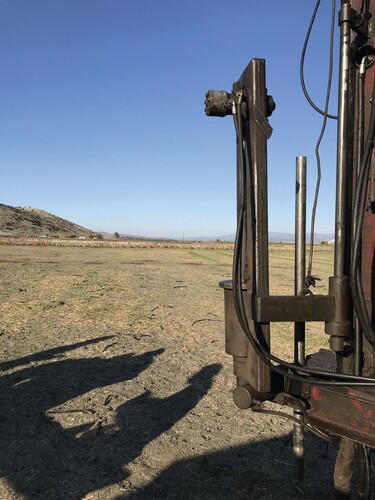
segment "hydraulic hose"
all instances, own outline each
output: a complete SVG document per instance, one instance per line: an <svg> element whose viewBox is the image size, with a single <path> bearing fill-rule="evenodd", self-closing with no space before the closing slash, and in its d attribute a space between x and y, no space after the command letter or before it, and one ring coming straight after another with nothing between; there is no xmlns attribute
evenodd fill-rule
<svg viewBox="0 0 375 500"><path fill-rule="evenodd" d="M372 95L372 105L367 135L365 143L359 171L353 209L353 244L351 265L350 280L354 309L361 327L367 339L374 348L375 346L375 332L372 326L368 313L365 302L360 273L360 257L361 239L367 194L369 170L370 171L371 157L375 141L375 108L374 104L375 94L375 85L374 83Z"/></svg>
<svg viewBox="0 0 375 500"><path fill-rule="evenodd" d="M240 191L240 198L238 220L235 243L233 263L233 296L236 313L241 326L253 349L260 358L270 369L279 374L296 381L307 383L313 383L317 385L342 386L352 385L353 386L375 386L375 379L364 377L336 373L305 367L284 361L268 352L266 344L261 332L260 324L254 321L255 338L252 333L247 319L242 288L242 256L244 224L246 195L251 197L251 193L245 193L246 180L246 171L250 173L249 156L249 151L247 151L247 141L244 141L243 131L242 114L238 112L234 114L234 119L239 147L238 161L241 172L242 185ZM247 262L248 268L253 268L253 262ZM273 364L272 361L279 364L279 366Z"/></svg>

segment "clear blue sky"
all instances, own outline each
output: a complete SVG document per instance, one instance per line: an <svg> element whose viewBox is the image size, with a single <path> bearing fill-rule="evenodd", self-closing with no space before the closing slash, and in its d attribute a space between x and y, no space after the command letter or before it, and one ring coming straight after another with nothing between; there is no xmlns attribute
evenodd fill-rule
<svg viewBox="0 0 375 500"><path fill-rule="evenodd" d="M219 236L235 232L235 136L231 117L210 119L204 115L204 96L208 89L230 89L252 57L267 59L267 87L278 105L270 121L275 131L269 142L269 227L271 231L294 232L294 196L295 156L307 155L309 168L308 185L310 206L316 177L314 150L322 119L305 101L299 83L299 57L315 0L258 1L240 0L234 4L221 0L32 0L13 0L0 2L0 131L1 203L17 206L30 206L43 209L94 230L153 236L185 237L202 235ZM314 99L323 107L328 67L328 50L331 1L323 0L307 55L306 66L307 85ZM322 146L323 178L316 227L319 232L333 232L334 208L336 122L331 122ZM337 82L333 87L332 112L336 110Z"/></svg>

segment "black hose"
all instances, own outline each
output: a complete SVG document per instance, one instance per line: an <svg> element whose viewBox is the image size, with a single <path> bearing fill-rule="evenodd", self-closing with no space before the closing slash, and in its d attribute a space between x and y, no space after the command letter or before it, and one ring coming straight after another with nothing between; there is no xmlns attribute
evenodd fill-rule
<svg viewBox="0 0 375 500"><path fill-rule="evenodd" d="M357 131L356 171L356 179L360 171L361 161L363 153L364 129L364 104L365 70L365 66L367 57L363 58L359 69L358 82L358 99L357 104L358 108ZM363 353L363 333L357 316L354 311L353 319L354 329L355 349L354 353L355 357L355 362L354 375L362 375ZM354 234L357 221L353 217L352 224L352 235ZM353 182L354 191L357 187L357 182ZM361 10L362 12L363 4L362 2ZM353 235L352 237L352 247L353 245Z"/></svg>
<svg viewBox="0 0 375 500"><path fill-rule="evenodd" d="M335 119L339 118L335 115L328 114L327 112L322 110L314 103L309 94L306 87L304 75L304 69L305 57L308 44L311 32L315 21L316 15L320 5L320 0L317 0L309 25L306 35L301 55L300 64L300 80L302 89L306 99L311 106L312 106L314 110L330 119Z"/></svg>
<svg viewBox="0 0 375 500"><path fill-rule="evenodd" d="M360 266L360 256L361 240L364 216L366 205L369 172L370 168L372 151L373 151L375 139L375 108L374 104L375 94L375 85L374 83L372 95L372 105L368 130L358 176L353 209L353 243L350 276L350 282L354 309L361 327L367 339L372 346L375 347L375 332L372 326L366 306L362 284Z"/></svg>
<svg viewBox="0 0 375 500"><path fill-rule="evenodd" d="M318 437L325 440L329 442L333 442L337 439L336 436L332 436L325 433L319 429L313 426L307 422L301 420L294 416L284 412L256 407L251 408L254 412L272 415L288 419L295 423L298 423L298 425L302 425L305 429L309 431Z"/></svg>
<svg viewBox="0 0 375 500"><path fill-rule="evenodd" d="M335 19L336 1L332 0L330 37L330 48L329 67L327 84L324 110L322 113L324 116L320 133L316 143L315 150L317 173L317 177L313 205L311 215L310 244L309 247L309 256L305 290L306 292L311 281L314 249L315 223L316 215L321 179L321 171L320 146L326 130L327 120L329 116L328 112L331 90L333 70L333 53L334 33Z"/></svg>
<svg viewBox="0 0 375 500"><path fill-rule="evenodd" d="M359 482L358 497L364 500L370 500L371 496L371 473L370 464L369 449L366 445L357 444L358 448L359 472Z"/></svg>
<svg viewBox="0 0 375 500"><path fill-rule="evenodd" d="M238 156L239 168L241 173L240 204L234 252L233 265L233 295L234 305L239 322L253 349L263 362L272 370L280 375L300 382L311 383L318 385L341 386L375 386L375 379L364 377L328 372L330 371L318 370L287 362L273 355L267 350L267 346L264 338L261 332L260 324L254 320L255 339L252 333L247 318L242 287L242 256L244 225L245 208L246 198L245 190L246 182L246 171L250 172L249 157L249 151L245 152L244 145L243 126L241 113L237 112L234 116L235 125L239 147ZM253 262L246 262L249 268L253 267ZM252 199L248 199L247 206L251 206ZM274 365L272 361L279 363L280 366ZM251 193L246 193L249 198ZM254 313L251 317L255 318Z"/></svg>

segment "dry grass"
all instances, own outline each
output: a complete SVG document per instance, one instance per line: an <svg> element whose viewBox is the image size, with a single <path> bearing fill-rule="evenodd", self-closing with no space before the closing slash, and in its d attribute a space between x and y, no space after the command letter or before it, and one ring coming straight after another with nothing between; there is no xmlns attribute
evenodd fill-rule
<svg viewBox="0 0 375 500"><path fill-rule="evenodd" d="M234 384L231 359L224 352L223 295L217 284L231 275L231 250L223 246L216 250L204 248L121 248L91 247L91 241L85 247L3 245L0 256L0 336L2 343L0 357L2 405L0 436L1 498L8 499L157 499L280 499L327 498L331 491L332 450L326 460L319 453L319 442L309 436L306 451L307 474L304 484L294 480L291 447L287 437L292 425L281 419L237 410L230 395ZM293 276L291 251L279 248L270 255L272 293L291 293ZM332 261L332 253L318 255L316 273L322 276L320 292L324 292ZM285 352L292 334L275 327L273 341L276 350ZM326 339L314 330L313 339Z"/></svg>
<svg viewBox="0 0 375 500"><path fill-rule="evenodd" d="M233 243L227 242L185 242L169 241L147 240L124 240L102 239L51 238L9 237L0 237L0 245L10 245L54 247L69 247L92 248L130 248L179 249L198 249L233 250Z"/></svg>
<svg viewBox="0 0 375 500"><path fill-rule="evenodd" d="M222 241L191 241L157 240L115 239L108 238L104 239L95 239L65 238L61 237L57 238L45 237L0 236L0 245L10 245L14 246L18 245L25 246L79 247L96 248L155 248L178 249L218 250L229 251L233 251L234 243ZM294 248L294 244L273 243L269 245L269 252L281 252L279 251L293 252ZM317 244L315 247L315 252L333 253L334 247L330 245L325 245Z"/></svg>

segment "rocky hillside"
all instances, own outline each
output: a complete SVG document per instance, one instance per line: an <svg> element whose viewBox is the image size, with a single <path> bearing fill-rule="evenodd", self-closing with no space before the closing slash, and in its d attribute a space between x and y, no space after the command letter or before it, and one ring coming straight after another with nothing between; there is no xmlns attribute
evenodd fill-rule
<svg viewBox="0 0 375 500"><path fill-rule="evenodd" d="M29 207L16 207L0 204L0 236L21 236L70 237L89 237L93 232L69 221L51 214L42 210Z"/></svg>

